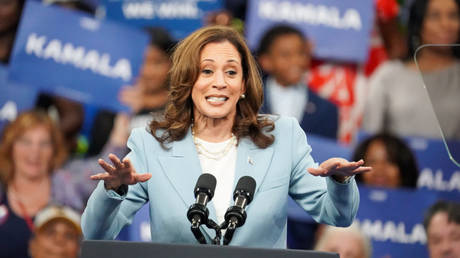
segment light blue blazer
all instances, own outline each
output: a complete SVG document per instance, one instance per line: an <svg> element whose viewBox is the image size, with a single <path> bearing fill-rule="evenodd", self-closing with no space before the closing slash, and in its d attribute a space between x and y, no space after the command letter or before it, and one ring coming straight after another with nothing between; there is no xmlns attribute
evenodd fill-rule
<svg viewBox="0 0 460 258"><path fill-rule="evenodd" d="M288 194L318 222L339 226L347 226L351 224L356 214L359 204L359 194L354 178L347 183L339 183L330 178L316 177L307 172L307 167L317 167L311 155L311 150L304 133L295 119L282 117L275 120L275 130L271 132L275 137L274 143L266 149L260 149L248 138L240 139L238 144L234 188L239 178L246 175L254 177L257 184L253 201L246 207L247 217L246 223L235 231L231 244L244 246L286 248L287 211ZM172 142L169 150L164 150L152 135L145 128L133 130L127 143L131 151L128 155L138 173L148 172L152 173L152 178L146 182L130 186L126 195L122 196L111 190L106 192L102 180L90 197L82 217L82 229L86 239L114 239L123 227L131 222L134 215L147 201L149 203L152 241L167 243L197 243L190 229L190 223L186 216L189 206L195 202L193 191L197 180L202 172L190 129L183 140ZM202 230L208 242L216 235L214 231L202 225ZM208 205L211 219L216 220L216 213L212 200Z"/></svg>

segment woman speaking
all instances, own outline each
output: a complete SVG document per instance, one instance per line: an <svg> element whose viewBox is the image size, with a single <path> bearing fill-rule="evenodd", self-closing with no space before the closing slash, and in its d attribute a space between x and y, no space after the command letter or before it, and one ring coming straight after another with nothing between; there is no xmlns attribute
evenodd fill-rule
<svg viewBox="0 0 460 258"><path fill-rule="evenodd" d="M220 224L224 219L225 212L232 202L233 189L238 179L244 176L251 176L257 183L252 203L246 209L247 215L246 224L235 232L231 245L286 248L287 202L289 195L318 222L339 226L349 226L352 222L359 206L359 194L353 175L372 170L362 166L363 161L349 162L340 158L330 158L318 166L314 161L304 133L295 119L257 114L263 100L262 84L255 61L240 34L229 27L214 26L197 30L179 43L173 55L173 65L170 72L170 93L164 120L151 123L148 129L142 128L133 130L127 144L131 151L122 161L114 155L109 155L110 163L99 159L100 166L106 171L91 177L95 180L101 180L89 199L82 221L83 233L87 239L113 239L126 224L130 223L136 211L148 201L150 212L152 241L171 243L197 243L186 215L189 206L195 202L193 190L198 177L203 173L213 174L218 181L213 199L208 205L210 218ZM213 239L212 231L205 228L204 237L208 240Z"/></svg>

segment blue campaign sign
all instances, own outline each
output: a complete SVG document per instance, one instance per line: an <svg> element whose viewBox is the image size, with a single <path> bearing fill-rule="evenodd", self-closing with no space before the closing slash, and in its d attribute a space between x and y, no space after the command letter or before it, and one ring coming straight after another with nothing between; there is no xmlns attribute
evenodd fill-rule
<svg viewBox="0 0 460 258"><path fill-rule="evenodd" d="M20 85L16 83L10 82L7 79L7 67L0 65L0 133L6 125L12 121L23 111L30 109L34 107L37 95L37 91L33 88Z"/></svg>
<svg viewBox="0 0 460 258"><path fill-rule="evenodd" d="M444 143L442 140L434 139L415 138L407 138L406 140L409 145L414 151L420 171L417 186L420 188L441 191L456 195L457 195L460 200L460 168L455 165L450 159ZM450 146L456 146L460 147L460 142L452 142Z"/></svg>
<svg viewBox="0 0 460 258"><path fill-rule="evenodd" d="M417 257L421 258L428 257L426 246L426 234L423 227L423 217L425 212L438 198L437 193L419 190L415 191L411 190L371 188L360 186L360 204L356 220L365 234L371 239L373 253L372 257Z"/></svg>
<svg viewBox="0 0 460 258"><path fill-rule="evenodd" d="M246 29L246 38L251 49L256 50L258 47L259 41L265 31L270 27L278 23L288 23L293 25L300 29L313 42L314 48L313 53L316 58L361 62L365 62L367 56L371 30L374 22L374 1L370 0L356 0L352 1L334 0L250 0L247 14Z"/></svg>
<svg viewBox="0 0 460 258"><path fill-rule="evenodd" d="M141 27L152 26L160 26L165 28L177 39L181 39L187 36L188 34L204 25L205 16L210 12L222 9L222 0L177 0L173 1L167 0L102 0L101 4L105 11L106 17L109 19Z"/></svg>
<svg viewBox="0 0 460 258"><path fill-rule="evenodd" d="M144 51L149 39L147 35L136 29L109 22L96 20L84 14L69 10L51 6L46 7L36 1L27 1L23 13L12 56L9 73L9 79L32 85L37 85L41 90L66 97L74 100L115 110L127 110L117 100L118 92L123 85L131 84L137 75L142 63Z"/></svg>

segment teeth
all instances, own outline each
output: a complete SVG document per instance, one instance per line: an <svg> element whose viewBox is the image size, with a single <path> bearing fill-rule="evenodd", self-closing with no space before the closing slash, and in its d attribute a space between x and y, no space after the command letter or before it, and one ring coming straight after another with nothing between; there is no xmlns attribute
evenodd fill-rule
<svg viewBox="0 0 460 258"><path fill-rule="evenodd" d="M227 98L225 97L208 97L207 100L211 102L222 102L227 100Z"/></svg>

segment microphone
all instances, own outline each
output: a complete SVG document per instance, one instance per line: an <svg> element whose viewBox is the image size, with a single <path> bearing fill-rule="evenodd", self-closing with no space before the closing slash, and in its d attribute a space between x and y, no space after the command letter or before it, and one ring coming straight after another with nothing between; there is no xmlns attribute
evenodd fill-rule
<svg viewBox="0 0 460 258"><path fill-rule="evenodd" d="M194 189L194 193L196 200L196 202L190 206L187 212L187 217L191 223L191 228L192 232L197 240L202 244L206 244L205 238L199 229L200 224L207 224L208 222L209 211L206 207L207 204L213 197L216 185L216 178L210 174L206 173L199 176L196 185Z"/></svg>
<svg viewBox="0 0 460 258"><path fill-rule="evenodd" d="M248 204L252 201L256 186L256 182L251 176L245 176L240 178L235 189L233 197L235 204L228 209L225 214L225 218L224 227L228 226L227 230L224 236L224 245L228 245L232 239L235 229L244 225L246 218L246 214L245 209Z"/></svg>

